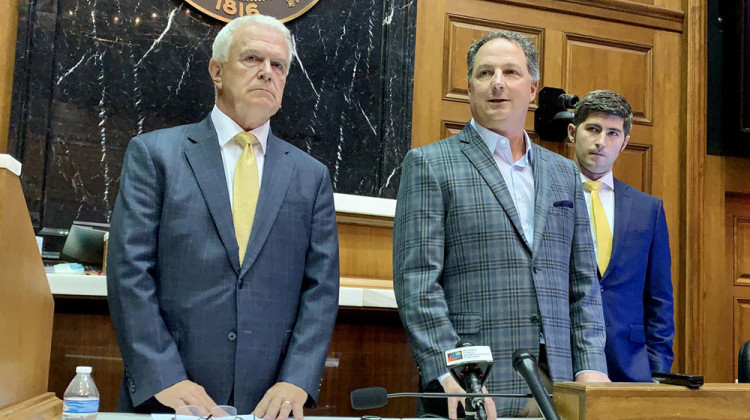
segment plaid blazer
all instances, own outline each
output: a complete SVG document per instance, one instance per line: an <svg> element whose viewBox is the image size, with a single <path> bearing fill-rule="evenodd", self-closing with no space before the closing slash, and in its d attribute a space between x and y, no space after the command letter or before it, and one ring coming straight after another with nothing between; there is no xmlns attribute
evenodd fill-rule
<svg viewBox="0 0 750 420"><path fill-rule="evenodd" d="M526 241L515 205L490 151L471 125L467 124L459 134L408 152L404 160L394 225L394 287L401 317L409 338L424 384L447 372L443 353L462 339L493 348L494 369L486 385L491 392L529 392L522 378L513 372L511 356L514 350L524 348L538 356L541 330L544 334L551 377L554 382L573 380L575 371L592 370L607 373L604 351L605 334L600 293L586 207L577 167L571 161L534 144L532 162L536 193L533 247ZM525 399L496 399L499 415L514 415L525 403Z"/></svg>

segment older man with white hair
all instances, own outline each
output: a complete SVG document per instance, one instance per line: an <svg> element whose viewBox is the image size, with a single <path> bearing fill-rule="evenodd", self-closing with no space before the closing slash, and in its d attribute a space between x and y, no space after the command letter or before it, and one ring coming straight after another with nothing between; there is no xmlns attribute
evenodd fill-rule
<svg viewBox="0 0 750 420"><path fill-rule="evenodd" d="M119 411L168 412L189 404L209 409L218 404L234 405L240 413L250 412L267 419L303 416L303 406L315 403L337 311L339 273L337 232L332 188L327 167L271 133L269 119L279 110L294 48L289 30L278 20L255 14L232 21L217 34L208 70L215 87L215 107L203 121L140 135L130 141L124 160L119 194L112 217L107 272L110 309L125 367Z"/></svg>

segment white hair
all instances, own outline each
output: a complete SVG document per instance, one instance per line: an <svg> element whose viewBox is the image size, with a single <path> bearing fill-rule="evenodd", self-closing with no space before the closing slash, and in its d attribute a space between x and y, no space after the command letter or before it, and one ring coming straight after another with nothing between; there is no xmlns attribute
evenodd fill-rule
<svg viewBox="0 0 750 420"><path fill-rule="evenodd" d="M286 26L279 20L270 16L258 14L253 15L249 15L234 19L222 28L217 35L213 43L212 50L212 57L223 63L228 62L230 48L233 41L233 34L235 30L244 25L264 25L277 30L282 34L287 43L289 52L288 61L289 65L285 68L288 74L292 59L296 52L294 41L290 32Z"/></svg>

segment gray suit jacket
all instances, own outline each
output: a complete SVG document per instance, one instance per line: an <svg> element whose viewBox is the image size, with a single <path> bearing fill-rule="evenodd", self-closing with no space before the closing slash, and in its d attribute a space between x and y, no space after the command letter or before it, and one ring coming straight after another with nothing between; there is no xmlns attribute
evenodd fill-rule
<svg viewBox="0 0 750 420"><path fill-rule="evenodd" d="M339 273L337 231L331 183L326 167L300 150L269 133L258 205L244 263L240 266L227 187L216 133L209 117L198 123L152 132L133 138L128 145L122 172L120 190L112 216L107 265L107 278L110 309L125 367L124 390L119 408L129 410L184 378L199 383L218 404L227 403L233 390L235 405L241 413L251 412L269 387L278 381L290 382L306 390L314 400L318 394L322 372L337 313Z"/></svg>
<svg viewBox="0 0 750 420"><path fill-rule="evenodd" d="M524 348L538 356L541 329L544 334L552 381L570 381L575 372L591 369L607 373L604 352L605 331L592 242L581 184L576 165L571 161L533 144L532 161L536 193L533 248L525 239L517 211L500 172L485 144L469 123L458 135L410 151L404 160L394 225L394 287L401 316L425 384L447 372L443 351L453 348L460 339L492 347L495 364L487 385L490 392L528 392L523 380L513 372L511 357L514 350ZM500 415L514 415L526 402L521 399L499 399L495 401Z"/></svg>

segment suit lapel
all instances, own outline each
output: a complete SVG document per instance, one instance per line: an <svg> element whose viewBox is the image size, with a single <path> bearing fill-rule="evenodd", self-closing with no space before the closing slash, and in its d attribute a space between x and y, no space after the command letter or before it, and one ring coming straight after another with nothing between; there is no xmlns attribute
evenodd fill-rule
<svg viewBox="0 0 750 420"><path fill-rule="evenodd" d="M535 191L534 228L534 238L532 255L536 255L539 245L542 241L542 237L546 224L548 211L551 205L550 200L552 195L550 191L550 179L547 173L546 174L548 165L542 160L546 160L542 153L539 152L539 146L532 144L532 163Z"/></svg>
<svg viewBox="0 0 750 420"><path fill-rule="evenodd" d="M263 174L257 207L249 242L240 273L240 278L244 275L258 256L261 249L269 234L271 228L277 216L287 192L293 171L295 165L289 157L289 146L269 132L264 162Z"/></svg>
<svg viewBox="0 0 750 420"><path fill-rule="evenodd" d="M617 179L614 179L615 209L615 224L614 228L612 252L608 266L603 276L603 279L609 273L614 265L612 262L616 259L622 250L624 240L628 227L633 202L629 191L631 187Z"/></svg>
<svg viewBox="0 0 750 420"><path fill-rule="evenodd" d="M233 220L224 170L223 162L216 132L209 116L197 125L198 129L188 137L191 143L185 149L185 155L192 170L215 225L235 272L239 272L239 265L238 246L234 231Z"/></svg>
<svg viewBox="0 0 750 420"><path fill-rule="evenodd" d="M482 139L471 126L471 124L467 124L457 137L461 144L462 151L480 174L488 185L498 201L502 206L520 238L529 250L530 249L520 222L518 213L509 191L491 153Z"/></svg>

